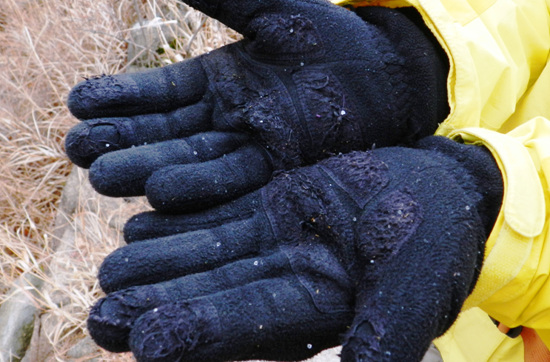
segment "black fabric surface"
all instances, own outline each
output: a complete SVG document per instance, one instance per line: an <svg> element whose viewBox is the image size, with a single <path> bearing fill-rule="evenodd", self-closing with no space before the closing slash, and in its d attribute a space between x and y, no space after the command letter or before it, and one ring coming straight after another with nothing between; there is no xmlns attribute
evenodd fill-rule
<svg viewBox="0 0 550 362"><path fill-rule="evenodd" d="M100 285L109 294L91 310L88 327L93 338L102 346L113 351L131 350L139 361L223 361L252 359L293 360L305 359L326 348L343 343L342 361L419 361L434 338L442 334L454 321L464 301L475 285L481 266L485 242L500 207L503 190L499 168L483 147L462 145L441 137L431 137L421 141L413 148L394 147L346 154L329 158L315 165L278 174L267 186L242 198L197 214L165 215L155 211L137 215L126 224L125 233L133 241L106 258L100 270Z"/></svg>
<svg viewBox="0 0 550 362"><path fill-rule="evenodd" d="M84 81L71 91L68 102L71 112L83 121L71 130L66 139L67 154L74 163L82 167L90 167L90 180L98 192L110 196L127 196L146 195L155 209L175 213L194 211L228 201L258 188L268 182L273 172L310 164L335 154L408 143L433 133L448 113L446 86L448 63L439 45L411 11L374 7L354 12L330 4L323 0L271 0L267 1L186 1L191 5L246 35L244 40L181 63L143 73L100 76ZM223 155L232 159L229 165Z"/></svg>
<svg viewBox="0 0 550 362"><path fill-rule="evenodd" d="M186 0L188 4L244 34L244 40L182 63L143 73L100 76L84 81L72 90L67 101L71 112L82 121L67 134L66 150L73 163L90 169L90 182L100 193L111 196L146 195L156 211L135 215L125 226L124 235L129 244L106 257L98 277L107 295L93 307L87 324L96 343L111 351L132 351L139 361L223 361L252 359L301 360L342 342L342 361L419 361L432 339L442 334L455 319L480 272L485 243L500 207L503 192L500 172L489 152L481 147L467 146L431 135L449 112L446 89L448 66L445 54L414 9L362 8L353 12L320 0Z"/></svg>

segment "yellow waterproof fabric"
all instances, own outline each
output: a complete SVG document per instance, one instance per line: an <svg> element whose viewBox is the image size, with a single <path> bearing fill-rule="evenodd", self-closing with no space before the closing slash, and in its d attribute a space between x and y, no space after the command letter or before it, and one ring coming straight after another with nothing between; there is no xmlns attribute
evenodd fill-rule
<svg viewBox="0 0 550 362"><path fill-rule="evenodd" d="M482 362L486 361L503 362L520 362L524 360L524 350L521 337L513 339L500 332L489 318L485 312L478 308L472 308L461 313L459 318L447 332L444 336L435 341L436 346L441 354L444 362Z"/></svg>
<svg viewBox="0 0 550 362"><path fill-rule="evenodd" d="M523 348L521 338L511 339L498 333L485 314L478 307L510 327L523 325L536 329L546 345L550 347L550 243L548 239L548 222L550 155L550 10L550 0L331 0L339 5L400 7L415 6L450 58L450 72L448 83L450 114L437 130L437 134L462 139L466 142L483 144L492 151L503 173L505 184L505 201L496 225L489 239L485 262L476 288L466 302L463 314L445 336L436 341L445 361L523 361Z"/></svg>
<svg viewBox="0 0 550 362"><path fill-rule="evenodd" d="M492 152L503 174L505 192L502 208L487 243L485 258L481 274L473 292L466 301L464 306L465 312L448 332L436 343L446 361L523 361L523 347L519 345L521 338L513 340L497 333L495 327L491 326L487 316L480 312L479 308L509 327L515 327L521 325L535 329L545 344L550 347L550 235L549 231L550 179L550 121L543 117L536 117L506 134L479 128L467 128L453 132L448 136L466 143L483 145Z"/></svg>

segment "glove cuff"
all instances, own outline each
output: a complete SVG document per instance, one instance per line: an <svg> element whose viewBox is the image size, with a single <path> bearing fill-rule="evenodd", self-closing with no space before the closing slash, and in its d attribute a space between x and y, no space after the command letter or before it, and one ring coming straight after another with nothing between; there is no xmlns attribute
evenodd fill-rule
<svg viewBox="0 0 550 362"><path fill-rule="evenodd" d="M490 151L486 148L481 146L467 145L439 136L433 136L424 138L416 143L415 148L418 148L437 151L455 160L459 163L459 167L449 170L455 174L455 178L465 187L471 185L469 193L478 195L478 202L476 207L485 228L485 233L488 238L493 228L501 207L503 199L504 190L502 174L495 160Z"/></svg>
<svg viewBox="0 0 550 362"><path fill-rule="evenodd" d="M393 9L375 6L367 6L355 9L356 13L365 21L378 27L395 47L396 54L404 60L405 82L408 89L405 95L397 98L397 109L403 110L403 117L406 123L402 129L400 140L406 144L410 144L419 139L434 134L440 123L444 121L450 112L447 89L447 80L449 72L449 58L438 41L426 25L421 16L414 8L410 7ZM390 73L390 84L393 77Z"/></svg>

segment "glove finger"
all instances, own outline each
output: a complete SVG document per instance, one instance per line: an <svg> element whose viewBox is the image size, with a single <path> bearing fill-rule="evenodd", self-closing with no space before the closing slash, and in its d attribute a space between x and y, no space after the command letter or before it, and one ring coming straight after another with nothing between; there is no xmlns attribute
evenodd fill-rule
<svg viewBox="0 0 550 362"><path fill-rule="evenodd" d="M71 91L68 98L68 106L72 114L79 119L89 119L111 117L124 117L152 113L165 113L198 102L204 95L207 89L207 78L199 60L195 58L183 62L161 68L138 73L127 73L115 75L107 75L88 79L76 85Z"/></svg>
<svg viewBox="0 0 550 362"><path fill-rule="evenodd" d="M251 283L241 287L199 298L162 306L146 313L137 319L130 333L129 344L131 349L138 361L218 361L260 359L273 360L300 360L310 357L324 349L337 345L339 333L344 332L352 316L347 313L338 313L326 314L318 311L311 302L310 296L293 276L272 278Z"/></svg>
<svg viewBox="0 0 550 362"><path fill-rule="evenodd" d="M147 181L156 171L175 164L195 163L200 164L219 157L236 149L246 143L247 137L241 134L212 132L195 135L184 139L173 140L111 152L99 157L91 166L89 176L92 185L96 191L106 196L119 197L140 196L145 194L145 186ZM174 187L178 187L177 183Z"/></svg>
<svg viewBox="0 0 550 362"><path fill-rule="evenodd" d="M258 254L262 250L268 249L273 240L271 232L268 228L268 222L261 213L251 218L230 223L210 229L202 230L134 243L130 244L115 251L106 258L100 268L98 277L102 289L107 293L132 286L156 283L180 277L186 275L210 270L244 257Z"/></svg>
<svg viewBox="0 0 550 362"><path fill-rule="evenodd" d="M145 285L132 287L111 293L101 300L91 309L87 327L97 344L110 351L117 352L128 351L128 335L137 318L146 312L167 304L213 294L246 285L250 283L290 272L290 268L286 256L280 252L267 256L240 260L211 271L198 273L156 284Z"/></svg>
<svg viewBox="0 0 550 362"><path fill-rule="evenodd" d="M159 211L170 213L176 213L193 212L226 202L262 186L268 182L272 174L272 166L267 154L258 145L249 145L216 159L207 162L191 164L169 166L159 170L150 177L145 185L146 195L151 205Z"/></svg>
<svg viewBox="0 0 550 362"><path fill-rule="evenodd" d="M124 226L124 239L128 243L179 234L204 229L208 229L232 222L247 219L251 217L261 205L256 195L252 193L222 205L196 213L186 214L167 214L156 211L145 212L135 215L128 220Z"/></svg>
<svg viewBox="0 0 550 362"><path fill-rule="evenodd" d="M443 334L452 324L457 317L475 279L476 269L480 270L482 251L478 254L478 244L470 242L468 234L478 233L466 223L462 229L447 228L439 240L431 238L429 233L421 233L422 238L409 244L385 266L385 261L375 258L365 269L362 284L357 285L358 295L356 299L356 315L343 345L342 362L362 360L389 361L421 360L433 339ZM454 217L464 217L465 212L460 216L444 213L452 227Z"/></svg>
<svg viewBox="0 0 550 362"><path fill-rule="evenodd" d="M78 124L69 131L65 141L66 152L72 162L81 167L88 168L100 156L106 153L141 145L190 136L200 132L204 132L211 129L210 119L211 105L205 101L201 102L166 113L149 114L130 117L96 119L84 121Z"/></svg>
<svg viewBox="0 0 550 362"><path fill-rule="evenodd" d="M220 21L228 26L244 35L254 38L255 32L249 25L252 20L260 15L281 13L290 14L297 14L302 13L312 6L321 6L326 7L330 4L325 1L310 0L304 1L271 0L257 1L234 0L184 0L184 2L207 15Z"/></svg>

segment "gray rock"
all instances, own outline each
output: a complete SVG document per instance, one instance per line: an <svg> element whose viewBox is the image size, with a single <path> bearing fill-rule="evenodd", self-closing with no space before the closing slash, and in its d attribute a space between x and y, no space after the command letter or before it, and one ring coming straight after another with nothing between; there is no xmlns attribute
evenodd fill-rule
<svg viewBox="0 0 550 362"><path fill-rule="evenodd" d="M37 298L38 291L43 284L42 280L31 274L25 273L18 278L9 292L8 298L0 307L0 324L1 328L0 339L0 361L20 361L24 355L33 333L34 323L38 310L32 299Z"/></svg>
<svg viewBox="0 0 550 362"><path fill-rule="evenodd" d="M75 359L81 359L85 357L90 356L94 354L98 354L99 348L91 338L91 337L87 336L71 348L67 353L67 357ZM89 359L86 361L92 362L99 361L98 357L97 358Z"/></svg>
<svg viewBox="0 0 550 362"><path fill-rule="evenodd" d="M168 47L176 40L177 22L174 20L166 20L158 17L151 20L143 21L134 25L130 31L130 37L128 44L127 54L129 63L135 66L142 67L148 67L155 63L157 55L164 51L164 47Z"/></svg>

